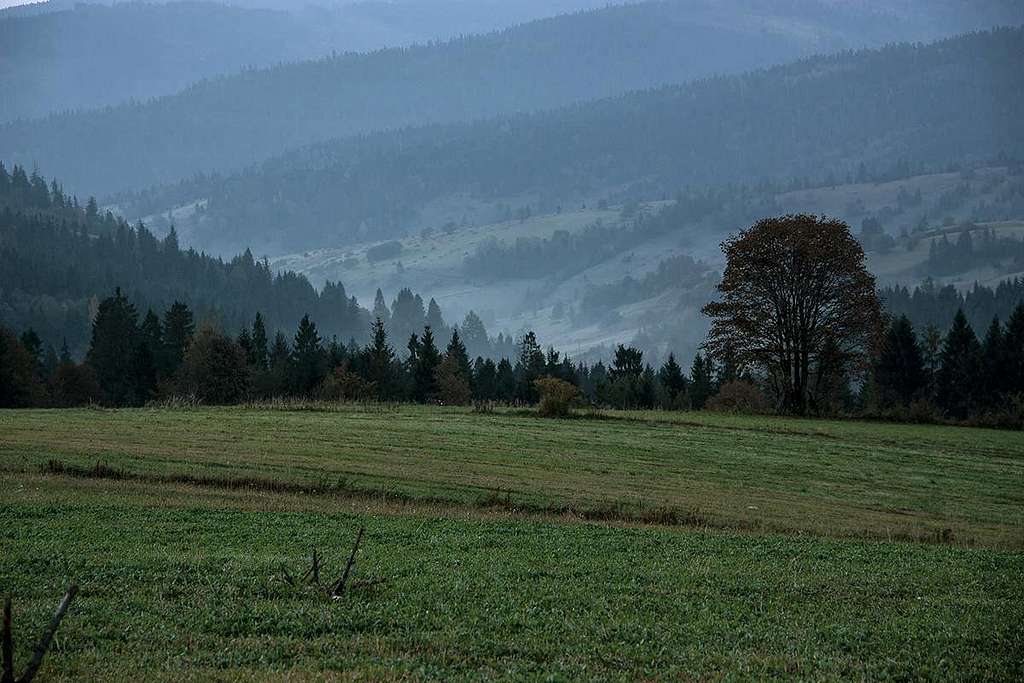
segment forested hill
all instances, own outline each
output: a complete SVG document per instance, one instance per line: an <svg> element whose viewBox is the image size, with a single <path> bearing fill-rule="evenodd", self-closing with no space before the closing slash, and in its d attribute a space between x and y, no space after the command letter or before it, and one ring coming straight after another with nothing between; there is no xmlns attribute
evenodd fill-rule
<svg viewBox="0 0 1024 683"><path fill-rule="evenodd" d="M884 3L837 3L826 0L672 0L620 6L537 21L489 35L465 37L450 42L340 56L242 73L199 83L176 95L89 112L73 113L0 127L0 158L50 169L70 185L98 195L191 177L196 172L235 170L299 146L347 135L411 125L465 121L502 114L550 108L638 89L779 63L812 54L893 41L933 38L949 27L1009 18L1024 22L1024 8L1001 2L990 3L996 10L974 11L977 4L953 0L894 0ZM177 59L187 59L203 50L188 46Z"/></svg>
<svg viewBox="0 0 1024 683"><path fill-rule="evenodd" d="M206 0L133 2L58 0L0 10L0 90L18 95L0 99L0 121L42 116L54 112L119 104L133 98L145 99L174 93L199 80L234 73L249 67L266 67L288 61L318 58L337 52L359 52L504 27L522 21L599 4L598 0L553 0L506 3L495 0L418 0L300 3L281 0L214 2Z"/></svg>
<svg viewBox="0 0 1024 683"><path fill-rule="evenodd" d="M674 195L680 187L806 177L821 179L880 174L889 168L1024 155L1024 30L1016 28L967 35L927 45L904 45L817 58L757 72L631 94L549 112L498 118L470 124L425 127L338 141L302 149L226 179L207 179L154 192L123 203L128 212L155 213L190 198L208 200L189 225L187 241L205 248L230 251L246 243L262 254L385 238L424 225L424 207L437 225L462 220L471 205L527 205L537 214L612 195L650 199Z"/></svg>
<svg viewBox="0 0 1024 683"><path fill-rule="evenodd" d="M9 172L0 162L0 325L17 330L34 329L43 339L57 347L64 338L73 354L82 355L87 345L96 304L120 287L144 314L149 306L160 313L177 300L190 305L200 321L208 320L231 332L250 322L257 311L262 313L270 330L292 330L306 312L316 319L326 337L365 340L370 330L370 314L346 293L341 283L329 283L317 292L305 277L289 272L276 273L247 252L227 261L179 247L175 233L159 240L141 224L134 226L97 210L94 200L82 207L57 184L16 166Z"/></svg>

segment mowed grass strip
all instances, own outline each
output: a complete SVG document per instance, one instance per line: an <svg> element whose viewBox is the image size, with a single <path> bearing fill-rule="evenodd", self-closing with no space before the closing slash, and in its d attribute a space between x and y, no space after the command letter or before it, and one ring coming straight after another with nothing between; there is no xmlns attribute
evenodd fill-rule
<svg viewBox="0 0 1024 683"><path fill-rule="evenodd" d="M341 502L271 494L101 480L80 480L21 473L0 475L4 494L0 503L0 586L14 595L17 660L26 662L34 639L71 580L83 587L41 672L45 680L207 680L354 679L706 679L729 678L1020 680L1024 647L1024 554L933 545L531 521L344 512ZM354 579L384 582L355 588L335 602L310 588L292 588L280 579L282 562L297 576L306 568L312 547L326 551L330 573L339 573L358 527L367 528Z"/></svg>
<svg viewBox="0 0 1024 683"><path fill-rule="evenodd" d="M139 475L257 478L328 488L343 480L365 488L465 504L490 496L533 509L671 509L714 526L876 537L945 537L955 542L1024 547L1024 435L1017 432L945 427L722 416L703 413L607 413L599 419L546 420L511 412L484 415L452 408L354 406L328 411L295 411L240 408L40 411L0 412L0 467L9 471L37 471L51 458L81 468L101 463Z"/></svg>

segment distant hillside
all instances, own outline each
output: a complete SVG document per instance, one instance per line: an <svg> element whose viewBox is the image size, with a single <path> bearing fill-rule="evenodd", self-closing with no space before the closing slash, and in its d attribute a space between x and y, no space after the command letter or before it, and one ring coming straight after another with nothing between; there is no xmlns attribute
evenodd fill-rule
<svg viewBox="0 0 1024 683"><path fill-rule="evenodd" d="M687 192L670 201L594 206L541 215L521 216L482 226L451 225L394 241L312 250L272 259L271 266L304 273L314 284L343 278L349 293L369 302L379 287L388 298L406 286L434 297L452 321L474 310L491 330L513 333L532 328L548 342L581 358L600 354L613 344L632 341L656 359L670 348L686 357L696 351L708 327L698 310L711 296L721 262L718 241L761 217L799 211L834 215L848 222L866 246L870 268L882 286L919 284L928 277L967 290L977 281L991 286L1024 273L1024 165L983 167L875 181L847 182L795 189L761 186L734 186ZM945 326L955 310L946 306L934 315ZM974 236L972 250L959 245L966 230ZM978 315L992 314L983 306Z"/></svg>
<svg viewBox="0 0 1024 683"><path fill-rule="evenodd" d="M891 0L885 3L838 3L827 0L670 0L615 7L538 21L497 33L363 55L345 55L244 73L194 84L179 94L145 102L0 126L0 158L49 168L75 187L97 195L174 181L202 172L235 170L302 145L353 134L412 125L453 122L554 107L638 89L776 64L817 53L904 40L920 40L1011 19L1024 23L1024 7L1007 2L978 3L961 0ZM256 12L199 4L91 8L0 22L0 50L6 50L0 84L18 97L4 99L9 115L54 107L97 104L112 90L141 97L163 91L192 77L219 73L240 66L358 47L352 40L375 33L367 25L437 26L441 18L455 17L448 30L456 31L466 3L407 2L359 4L334 11ZM51 103L30 104L44 91L53 94ZM52 50L58 69L51 75L45 62ZM356 10L370 17L350 17Z"/></svg>
<svg viewBox="0 0 1024 683"><path fill-rule="evenodd" d="M261 67L345 52L360 52L499 28L518 22L598 4L595 0L502 3L486 0L470 3L453 0L400 0L396 2L213 2L209 1L159 2L89 2L60 0L0 10L0 89L16 96L0 98L0 122L44 116L50 113L99 107L172 94L200 80L235 73L248 67Z"/></svg>
<svg viewBox="0 0 1024 683"><path fill-rule="evenodd" d="M317 145L276 159L226 179L205 179L123 200L122 208L131 215L160 213L189 199L202 201L176 216L184 239L203 248L229 251L247 243L260 253L277 253L385 238L425 227L488 223L523 210L547 214L597 200L669 198L685 185L707 186L806 177L825 183L831 178L878 177L889 170L940 166L950 161L1024 157L1024 29L1009 29L951 39L925 46L900 46L812 59L764 71L627 95L544 113L499 118L472 124L426 127Z"/></svg>

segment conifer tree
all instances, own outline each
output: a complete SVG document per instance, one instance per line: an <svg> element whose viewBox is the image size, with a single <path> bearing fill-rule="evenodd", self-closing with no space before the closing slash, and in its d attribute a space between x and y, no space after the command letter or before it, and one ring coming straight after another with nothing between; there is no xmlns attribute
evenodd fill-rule
<svg viewBox="0 0 1024 683"><path fill-rule="evenodd" d="M510 361L506 358L502 358L497 365L496 370L496 399L509 402L515 398L516 388L516 380L515 371Z"/></svg>
<svg viewBox="0 0 1024 683"><path fill-rule="evenodd" d="M498 373L496 364L490 359L485 359L479 355L474 363L474 379L473 384L474 394L477 399L488 401L497 398L497 377Z"/></svg>
<svg viewBox="0 0 1024 683"><path fill-rule="evenodd" d="M466 347L468 353L472 356L481 356L486 358L490 357L493 352L487 332L483 322L475 312L470 311L465 317L461 326L461 337Z"/></svg>
<svg viewBox="0 0 1024 683"><path fill-rule="evenodd" d="M1007 379L1009 372L1009 355L1002 326L999 320L996 316L989 327L981 347L982 376L978 388L979 394L977 398L980 404L991 406L997 405L1007 389Z"/></svg>
<svg viewBox="0 0 1024 683"><path fill-rule="evenodd" d="M1011 394L1024 394L1024 301L1014 309L1007 322L1004 339L1007 356L1006 360L1005 383L1007 392Z"/></svg>
<svg viewBox="0 0 1024 683"><path fill-rule="evenodd" d="M134 404L138 399L136 370L138 337L137 313L135 307L126 299L118 287L114 296L101 302L93 324L92 337L87 359L96 374L97 380L106 400L111 404L120 405Z"/></svg>
<svg viewBox="0 0 1024 683"><path fill-rule="evenodd" d="M537 340L535 333L531 329L521 338L519 359L515 371L517 376L516 383L516 398L529 403L537 402L537 392L534 382L543 376L546 366L546 361L544 353Z"/></svg>
<svg viewBox="0 0 1024 683"><path fill-rule="evenodd" d="M192 312L185 303L175 301L165 314L163 329L166 358L166 369L169 374L173 374L179 367L195 332L195 327Z"/></svg>
<svg viewBox="0 0 1024 683"><path fill-rule="evenodd" d="M257 312L252 327L252 333L251 337L252 347L252 351L249 360L249 364L259 369L265 369L268 365L268 338L263 318L261 313Z"/></svg>
<svg viewBox="0 0 1024 683"><path fill-rule="evenodd" d="M420 402L432 402L437 392L437 384L436 371L441 361L441 357L436 345L431 328L426 326L416 348L416 358L413 376L414 386L414 398Z"/></svg>
<svg viewBox="0 0 1024 683"><path fill-rule="evenodd" d="M686 379L675 357L671 352L659 371L658 376L666 398L666 407L673 408L679 407L686 392Z"/></svg>
<svg viewBox="0 0 1024 683"><path fill-rule="evenodd" d="M974 407L977 399L975 387L981 370L980 345L962 310L957 311L951 328L944 341L937 384L937 402L947 415L957 419L965 419Z"/></svg>
<svg viewBox="0 0 1024 683"><path fill-rule="evenodd" d="M386 327L390 320L391 315L383 295L382 291L379 287L376 292L373 310L372 311L373 318L381 320Z"/></svg>
<svg viewBox="0 0 1024 683"><path fill-rule="evenodd" d="M883 402L897 404L906 407L923 392L927 384L927 376L923 357L920 346L910 321L906 316L902 316L891 323L885 336L880 353L875 365L875 380Z"/></svg>
<svg viewBox="0 0 1024 683"><path fill-rule="evenodd" d="M453 360L457 373L468 382L472 379L472 369L466 348L460 337L458 328L453 328L450 341L446 349L445 357Z"/></svg>
<svg viewBox="0 0 1024 683"><path fill-rule="evenodd" d="M372 325L372 341L364 353L364 364L366 379L375 384L378 400L389 400L396 398L395 383L395 352L388 342L387 332L383 318L377 317Z"/></svg>
<svg viewBox="0 0 1024 683"><path fill-rule="evenodd" d="M311 321L308 314L303 316L295 335L292 350L292 387L296 394L309 397L326 375L326 359L322 345L322 341L315 323Z"/></svg>
<svg viewBox="0 0 1024 683"><path fill-rule="evenodd" d="M691 407L695 410L702 410L714 392L713 379L713 365L711 361L698 353L694 358L691 369L690 393Z"/></svg>

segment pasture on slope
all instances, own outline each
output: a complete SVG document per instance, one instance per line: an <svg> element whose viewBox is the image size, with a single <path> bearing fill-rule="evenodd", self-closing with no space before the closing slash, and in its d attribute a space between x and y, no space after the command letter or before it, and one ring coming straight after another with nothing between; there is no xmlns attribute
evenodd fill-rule
<svg viewBox="0 0 1024 683"><path fill-rule="evenodd" d="M726 416L706 413L597 413L575 420L548 421L517 410L484 415L456 408L297 404L274 407L0 412L0 586L14 595L15 659L23 663L57 598L72 581L82 588L42 669L45 680L140 680L470 679L889 678L1002 680L1019 677L1024 636L1024 442L1018 433L962 428ZM313 586L287 584L282 567L301 576L315 547L325 554L327 581L340 572L358 528L366 528L351 588L335 601ZM687 527L664 515L642 525L640 511L661 505L688 509ZM618 512L599 524L578 519L586 509Z"/></svg>
<svg viewBox="0 0 1024 683"><path fill-rule="evenodd" d="M1021 553L936 545L540 521L493 513L420 513L377 503L253 491L0 472L0 584L15 595L15 633L38 634L68 582L77 581L82 589L41 672L47 680L132 680L304 680L679 679L812 679L885 678L1007 680L1019 676L1024 635L1024 557ZM331 577L340 570L358 527L367 528L351 590L335 601L313 587L286 585L281 566L301 574L314 547L324 550ZM30 638L18 637L15 661L27 661Z"/></svg>
<svg viewBox="0 0 1024 683"><path fill-rule="evenodd" d="M87 470L99 464L115 475L150 481L206 480L221 487L249 479L268 489L289 487L326 496L385 494L393 499L432 501L472 507L486 504L521 510L627 520L658 520L711 527L881 538L945 538L958 544L1024 548L1024 442L1019 433L966 428L723 416L709 413L596 413L589 419L550 421L512 410L480 415L465 409L416 406L336 405L312 410L249 408L27 411L0 413L0 461L3 471L38 473L41 468Z"/></svg>

